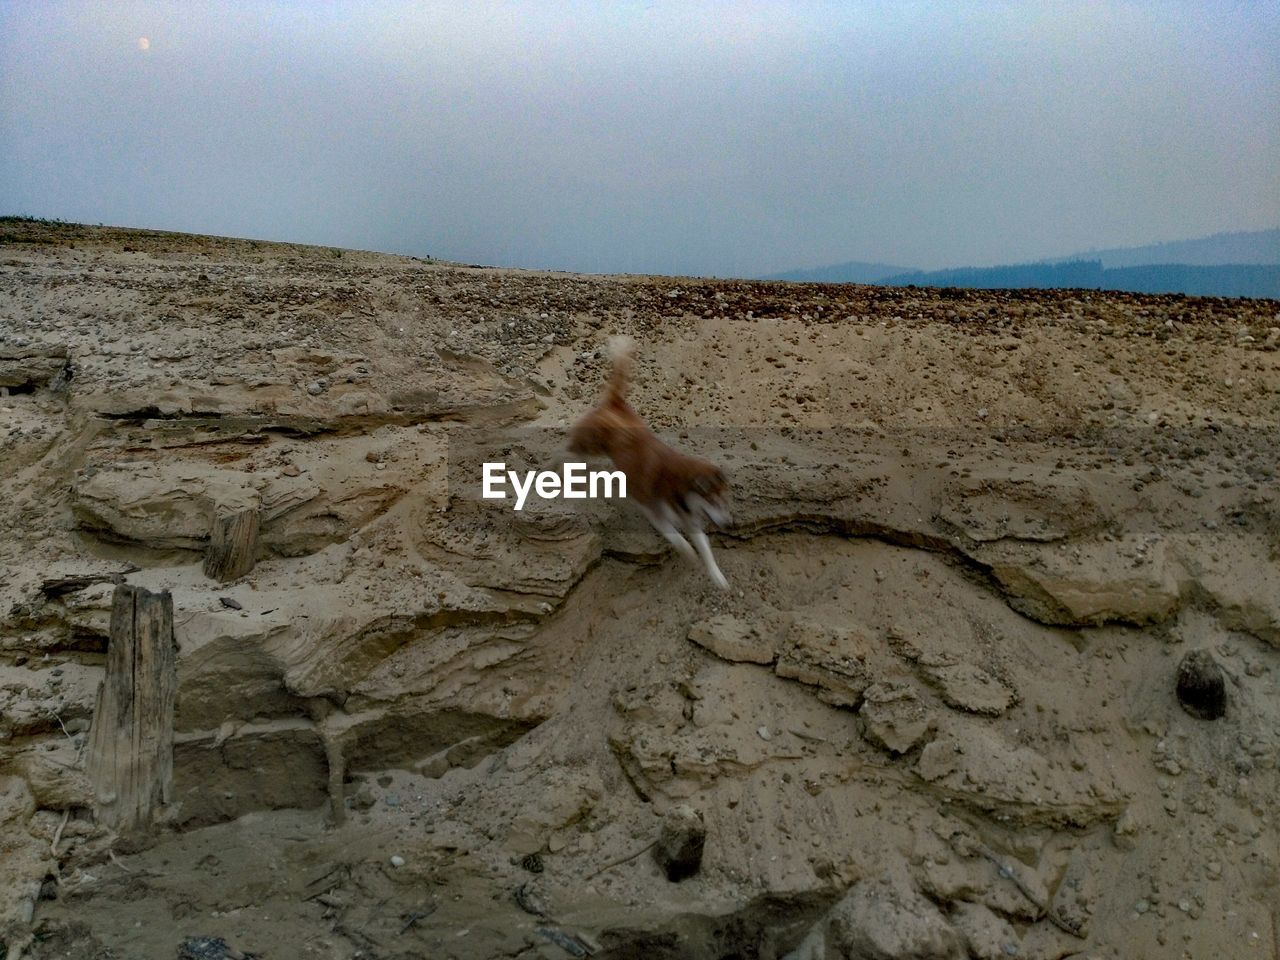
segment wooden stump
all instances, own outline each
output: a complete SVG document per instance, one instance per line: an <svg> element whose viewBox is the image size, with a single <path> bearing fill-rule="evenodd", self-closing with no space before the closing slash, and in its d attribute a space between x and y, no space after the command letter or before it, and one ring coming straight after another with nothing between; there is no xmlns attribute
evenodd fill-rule
<svg viewBox="0 0 1280 960"><path fill-rule="evenodd" d="M205 558L203 568L205 575L221 582L233 580L248 573L255 564L260 522L258 509L250 508L232 514L215 517L210 542Z"/></svg>
<svg viewBox="0 0 1280 960"><path fill-rule="evenodd" d="M345 756L344 745L338 734L325 734L324 744L328 769L329 822L333 827L342 826L346 820L345 787Z"/></svg>
<svg viewBox="0 0 1280 960"><path fill-rule="evenodd" d="M90 733L87 773L94 788L99 822L123 833L148 828L160 806L171 802L176 671L172 596L168 591L156 594L135 585L121 584L114 591L105 677L100 687Z"/></svg>

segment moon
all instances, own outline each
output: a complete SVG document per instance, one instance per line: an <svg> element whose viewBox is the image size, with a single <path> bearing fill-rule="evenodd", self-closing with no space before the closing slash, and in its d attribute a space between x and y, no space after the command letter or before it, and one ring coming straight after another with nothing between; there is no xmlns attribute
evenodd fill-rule
<svg viewBox="0 0 1280 960"><path fill-rule="evenodd" d="M137 41L138 50L147 51L150 47L150 40L146 37L140 37Z"/></svg>

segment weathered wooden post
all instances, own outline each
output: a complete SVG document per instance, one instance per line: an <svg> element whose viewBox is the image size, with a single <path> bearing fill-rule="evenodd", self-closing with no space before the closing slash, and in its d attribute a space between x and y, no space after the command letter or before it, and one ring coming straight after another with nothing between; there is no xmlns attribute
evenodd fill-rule
<svg viewBox="0 0 1280 960"><path fill-rule="evenodd" d="M233 580L248 573L255 565L260 523L259 511L254 507L231 514L218 516L214 519L209 546L204 561L203 569L206 576L222 582Z"/></svg>
<svg viewBox="0 0 1280 960"><path fill-rule="evenodd" d="M106 671L99 693L92 723L86 771L96 793L98 822L122 832L149 828L158 809L171 801L172 789L176 667L172 597L169 592L153 593L137 585L121 584L114 590Z"/></svg>
<svg viewBox="0 0 1280 960"><path fill-rule="evenodd" d="M328 772L327 790L329 798L329 823L338 828L346 822L345 788L345 755L343 739L340 735L326 731L324 742Z"/></svg>

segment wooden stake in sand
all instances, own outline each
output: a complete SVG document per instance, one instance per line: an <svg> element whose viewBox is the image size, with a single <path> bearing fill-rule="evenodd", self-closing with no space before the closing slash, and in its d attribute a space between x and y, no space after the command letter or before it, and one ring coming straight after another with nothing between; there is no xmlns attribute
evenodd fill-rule
<svg viewBox="0 0 1280 960"><path fill-rule="evenodd" d="M345 795L345 765L344 746L339 734L330 733L324 736L324 744L328 769L329 818L331 825L336 827L344 825L346 818Z"/></svg>
<svg viewBox="0 0 1280 960"><path fill-rule="evenodd" d="M100 688L92 723L86 771L95 791L98 822L124 833L149 827L158 808L171 801L172 785L176 670L172 596L168 591L156 594L135 585L121 584L114 591L105 677Z"/></svg>
<svg viewBox="0 0 1280 960"><path fill-rule="evenodd" d="M205 558L203 568L205 575L221 582L227 582L247 574L255 564L260 522L259 511L253 507L233 514L217 516L214 521L209 545Z"/></svg>

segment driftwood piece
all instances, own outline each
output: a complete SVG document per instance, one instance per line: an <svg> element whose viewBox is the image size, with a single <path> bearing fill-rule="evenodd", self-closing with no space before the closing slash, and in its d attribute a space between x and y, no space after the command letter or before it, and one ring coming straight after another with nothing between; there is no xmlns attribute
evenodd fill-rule
<svg viewBox="0 0 1280 960"><path fill-rule="evenodd" d="M258 509L249 508L230 515L222 515L215 518L203 568L205 575L221 582L227 582L245 575L253 568L256 560L260 522Z"/></svg>
<svg viewBox="0 0 1280 960"><path fill-rule="evenodd" d="M57 599L65 595L83 590L95 584L111 582L119 585L125 576L141 568L131 563L123 569L115 572L77 575L43 580L40 588L46 599Z"/></svg>
<svg viewBox="0 0 1280 960"><path fill-rule="evenodd" d="M159 808L171 801L176 673L172 596L168 591L156 594L136 585L120 584L114 592L107 657L106 674L100 688L91 728L86 771L95 791L98 821L123 833L148 828Z"/></svg>

